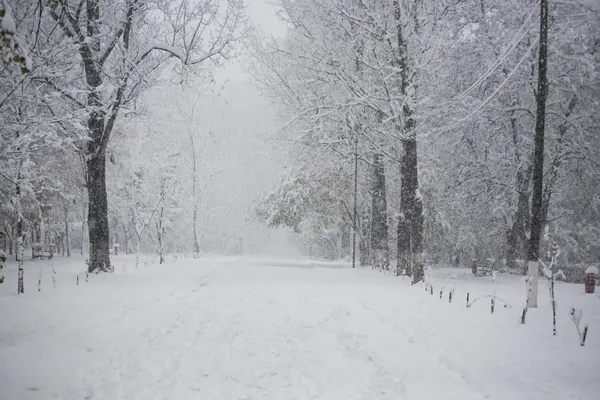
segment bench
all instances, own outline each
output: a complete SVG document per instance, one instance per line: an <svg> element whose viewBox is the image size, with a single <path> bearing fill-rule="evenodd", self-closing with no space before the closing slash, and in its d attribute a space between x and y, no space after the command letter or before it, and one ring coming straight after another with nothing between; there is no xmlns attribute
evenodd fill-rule
<svg viewBox="0 0 600 400"><path fill-rule="evenodd" d="M493 264L491 265L478 266L476 262L476 260L474 260L471 268L473 275L477 276L481 276L492 275L493 269Z"/></svg>
<svg viewBox="0 0 600 400"><path fill-rule="evenodd" d="M53 252L43 251L41 247L37 246L33 246L32 249L32 259L34 260L38 259L42 260L47 259L52 259L53 257Z"/></svg>

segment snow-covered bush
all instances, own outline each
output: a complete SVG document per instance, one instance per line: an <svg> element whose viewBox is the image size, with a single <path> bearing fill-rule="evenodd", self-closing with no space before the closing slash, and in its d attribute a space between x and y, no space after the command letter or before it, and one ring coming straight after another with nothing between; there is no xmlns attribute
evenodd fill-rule
<svg viewBox="0 0 600 400"><path fill-rule="evenodd" d="M2 0L0 3L0 57L5 64L13 62L19 65L22 73L28 73L32 67L31 59L29 58L20 42L14 17L10 6L6 0Z"/></svg>

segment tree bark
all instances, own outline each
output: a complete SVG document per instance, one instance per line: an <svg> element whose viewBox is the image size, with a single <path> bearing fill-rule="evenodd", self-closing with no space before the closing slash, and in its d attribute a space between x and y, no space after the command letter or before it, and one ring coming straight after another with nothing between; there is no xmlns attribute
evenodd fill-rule
<svg viewBox="0 0 600 400"><path fill-rule="evenodd" d="M370 234L370 226L369 215L368 211L364 211L364 213L362 212L358 216L359 222L357 227L359 231L357 234L360 233L357 238L357 242L359 253L359 261L361 266L367 266L371 260L370 251L371 253L369 236Z"/></svg>
<svg viewBox="0 0 600 400"><path fill-rule="evenodd" d="M418 189L418 168L416 130L416 122L413 116L413 110L409 103L412 97L409 91L414 78L410 71L408 55L408 45L403 30L405 25L402 20L402 6L398 0L393 0L396 27L397 47L396 63L400 72L400 90L404 100L402 111L404 118L404 125L397 128L403 137L402 142L404 153L401 162L401 198L398 234L399 265L403 263L402 267L411 272L413 284L422 280L424 275L422 249L423 225L422 202Z"/></svg>
<svg viewBox="0 0 600 400"><path fill-rule="evenodd" d="M198 207L199 209L198 200L196 197L197 186L196 169L196 164L195 155L194 153L193 168L193 180L192 197L194 202L193 209L193 229L194 249L194 253L195 257L200 257L200 247L198 231Z"/></svg>
<svg viewBox="0 0 600 400"><path fill-rule="evenodd" d="M89 203L88 204L88 220L90 257L89 262L89 272L94 272L98 270L107 272L111 271L109 252L109 226L108 219L105 162L105 153L101 151L98 155L89 157L87 162L88 178L88 182L87 186Z"/></svg>
<svg viewBox="0 0 600 400"><path fill-rule="evenodd" d="M19 172L16 188L17 214L18 212L17 227L17 240L16 259L18 262L18 294L24 294L24 268L23 270L24 247L23 218L22 214L21 197L21 188L19 183L20 179L20 174Z"/></svg>
<svg viewBox="0 0 600 400"><path fill-rule="evenodd" d="M409 246L411 258L411 272L413 283L416 283L422 280L424 276L424 269L422 253L423 211L422 201L418 191L417 148L417 143L413 133L410 138L404 140L404 156L402 160L402 200L404 200L404 212L406 219L406 223L410 238L409 242Z"/></svg>
<svg viewBox="0 0 600 400"><path fill-rule="evenodd" d="M517 172L517 190L518 194L517 201L517 208L512 225L508 228L507 237L507 264L509 268L516 268L516 257L518 256L524 260L527 260L527 251L528 241L526 233L530 225L530 206L529 202L530 192L530 185L533 165L529 165L524 171L521 167Z"/></svg>
<svg viewBox="0 0 600 400"><path fill-rule="evenodd" d="M389 269L388 221L387 220L387 210L384 163L382 154L376 153L373 160L372 205L371 241L371 245L373 260L373 264L375 267L387 270Z"/></svg>
<svg viewBox="0 0 600 400"><path fill-rule="evenodd" d="M356 268L356 245L358 214L357 202L358 182L358 135L356 131L354 141L355 141L354 158L354 182L353 205L353 222L352 245L352 268ZM361 252L361 265L363 265L362 258L362 249Z"/></svg>
<svg viewBox="0 0 600 400"><path fill-rule="evenodd" d="M9 244L9 255L12 256L13 254L13 250L15 246L15 235L14 226L11 226L11 236Z"/></svg>
<svg viewBox="0 0 600 400"><path fill-rule="evenodd" d="M157 223L157 234L158 246L159 260L159 264L164 264L164 236L165 232L163 224L164 210L164 200L166 196L166 191L164 185L164 180L161 180L161 198L162 196L160 211Z"/></svg>
<svg viewBox="0 0 600 400"><path fill-rule="evenodd" d="M82 217L81 224L82 222L81 235L81 246L80 253L83 257L84 253L85 238L86 226L86 215L85 206L82 211Z"/></svg>
<svg viewBox="0 0 600 400"><path fill-rule="evenodd" d="M547 71L548 14L548 0L541 0L540 11L540 35L538 69L538 81L536 97L536 109L535 142L533 165L533 188L531 230L528 251L528 271L531 288L529 295L529 307L537 308L539 263L539 251L541 235L543 228L543 196L544 162L545 110L548 90Z"/></svg>

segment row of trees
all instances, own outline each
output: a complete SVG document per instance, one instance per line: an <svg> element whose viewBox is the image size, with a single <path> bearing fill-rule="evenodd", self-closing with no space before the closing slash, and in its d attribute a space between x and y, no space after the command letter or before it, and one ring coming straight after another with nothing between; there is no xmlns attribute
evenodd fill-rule
<svg viewBox="0 0 600 400"><path fill-rule="evenodd" d="M255 79L278 106L284 124L274 139L280 143L287 143L293 162L276 188L259 199L256 214L273 226L292 226L324 256L350 255L351 231L357 232L362 263L388 268L388 259L398 259L396 272L411 271L415 281L422 279L424 259L450 264L495 259L514 270L524 270L534 223L539 229L542 249L540 257L555 244L563 248L561 264L596 263L600 256L600 185L599 119L600 11L593 2L450 0L387 1L377 0L309 0L301 2L282 0L278 3L290 34L283 40L254 39ZM545 146L534 152L535 129L545 134ZM533 171L540 154L544 154L543 169ZM532 205L534 181L539 195ZM545 111L544 125L540 126L539 113ZM354 175L354 160L358 161L358 177ZM532 211L539 210L532 222Z"/></svg>
<svg viewBox="0 0 600 400"><path fill-rule="evenodd" d="M160 252L166 247L164 234L169 228L161 218L179 205L168 203L170 194L176 189L169 178L177 166L168 164L168 158L182 146L154 148L135 141L151 133L152 129L132 129L136 115L140 115L139 95L169 73L169 78L181 81L210 76L212 70L235 54L236 46L245 33L246 25L242 0L158 1L132 0L3 0L0 4L0 53L2 57L0 68L0 242L8 251L22 254L26 243L42 243L46 250L50 242L69 251L69 242L81 241L81 248L90 245L90 271L111 271L109 249L114 241L139 239L149 227L156 231L155 246ZM187 168L195 181L189 194L194 214L198 215L198 206L210 179L206 174L204 154L192 154L202 143L203 126L196 126L178 133L180 139L188 141ZM121 176L128 174L118 185L107 187L107 160L124 163L120 158L132 151L147 151L131 155L129 168L118 170ZM118 237L116 226L111 236L111 218L118 221L126 238ZM196 217L193 230L196 234L194 246L198 252L198 223ZM68 237L74 229L81 229L82 235ZM153 176L152 184L141 177ZM127 207L118 207L119 202L129 202ZM116 134L120 143L111 143ZM116 207L109 213L109 202ZM153 163L154 170L144 170ZM146 209L156 208L154 215ZM142 158L146 162L133 165Z"/></svg>

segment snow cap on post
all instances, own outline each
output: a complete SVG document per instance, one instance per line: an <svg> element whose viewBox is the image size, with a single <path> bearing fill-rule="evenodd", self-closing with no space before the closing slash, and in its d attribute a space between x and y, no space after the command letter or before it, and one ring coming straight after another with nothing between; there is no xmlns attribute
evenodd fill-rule
<svg viewBox="0 0 600 400"><path fill-rule="evenodd" d="M588 267L585 271L585 274L591 274L598 275L600 272L598 268L593 266L590 266L592 267Z"/></svg>

